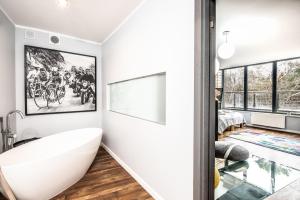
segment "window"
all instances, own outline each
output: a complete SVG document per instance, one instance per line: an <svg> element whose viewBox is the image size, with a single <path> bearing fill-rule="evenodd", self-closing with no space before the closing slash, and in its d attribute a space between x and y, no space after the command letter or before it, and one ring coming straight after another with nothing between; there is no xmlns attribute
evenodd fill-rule
<svg viewBox="0 0 300 200"><path fill-rule="evenodd" d="M250 65L243 67L237 67L224 69L222 70L223 82L222 86L223 90L222 107L229 109L242 108L245 110L253 110L265 112L280 112L278 113L291 112L300 114L300 58L292 58L288 59L272 61L267 63Z"/></svg>
<svg viewBox="0 0 300 200"><path fill-rule="evenodd" d="M278 110L283 111L292 111L299 112L300 110L300 59L295 59L291 60L283 61L277 63L277 92Z"/></svg>
<svg viewBox="0 0 300 200"><path fill-rule="evenodd" d="M234 69L230 69L224 70L224 95L223 99L225 108L243 108L244 106L244 68L232 68Z"/></svg>
<svg viewBox="0 0 300 200"><path fill-rule="evenodd" d="M215 82L216 88L222 88L222 71L218 71L218 73L216 75L216 84Z"/></svg>
<svg viewBox="0 0 300 200"><path fill-rule="evenodd" d="M248 108L253 109L268 110L272 110L272 81L273 63L269 63L265 64L248 66Z"/></svg>
<svg viewBox="0 0 300 200"><path fill-rule="evenodd" d="M162 124L166 124L166 73L160 73L158 74L152 75L119 82L109 84L108 87L109 94L108 97L108 110L129 116L130 116Z"/></svg>

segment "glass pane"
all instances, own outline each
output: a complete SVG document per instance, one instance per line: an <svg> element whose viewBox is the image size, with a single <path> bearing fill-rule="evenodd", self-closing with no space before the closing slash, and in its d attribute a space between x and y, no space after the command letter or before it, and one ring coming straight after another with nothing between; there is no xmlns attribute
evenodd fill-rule
<svg viewBox="0 0 300 200"><path fill-rule="evenodd" d="M239 195L237 188L250 188L252 186L256 187L256 191L260 191L260 195L261 194L265 193L266 197L280 190L300 178L300 171L280 164L275 162L264 159L253 155L248 160L244 161L236 162L230 161L227 165L220 169L221 180L220 184L216 190L216 197L218 198L224 195L229 192L233 194Z"/></svg>
<svg viewBox="0 0 300 200"><path fill-rule="evenodd" d="M153 75L125 81L109 84L109 110L112 111L130 116L162 124L165 124L166 120L166 73L162 73Z"/></svg>
<svg viewBox="0 0 300 200"><path fill-rule="evenodd" d="M216 76L216 84L215 82L216 88L222 88L222 71L219 71Z"/></svg>
<svg viewBox="0 0 300 200"><path fill-rule="evenodd" d="M278 109L284 111L290 111L299 112L300 110L300 59L295 59L286 61L278 62L277 65L277 93L278 105Z"/></svg>
<svg viewBox="0 0 300 200"><path fill-rule="evenodd" d="M272 75L273 63L268 63L266 64L257 65L249 66L248 69L248 108L253 109L258 109L271 110L272 108Z"/></svg>
<svg viewBox="0 0 300 200"><path fill-rule="evenodd" d="M224 107L227 108L243 108L244 106L244 68L240 67L242 68L237 68L224 70Z"/></svg>

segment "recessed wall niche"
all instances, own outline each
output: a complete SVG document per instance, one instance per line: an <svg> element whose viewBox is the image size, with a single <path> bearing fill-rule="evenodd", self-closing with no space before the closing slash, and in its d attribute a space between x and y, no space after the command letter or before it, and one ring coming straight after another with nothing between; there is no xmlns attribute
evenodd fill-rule
<svg viewBox="0 0 300 200"><path fill-rule="evenodd" d="M140 77L128 80L121 81L108 84L108 110L114 112L137 118L161 124L166 124L166 72Z"/></svg>

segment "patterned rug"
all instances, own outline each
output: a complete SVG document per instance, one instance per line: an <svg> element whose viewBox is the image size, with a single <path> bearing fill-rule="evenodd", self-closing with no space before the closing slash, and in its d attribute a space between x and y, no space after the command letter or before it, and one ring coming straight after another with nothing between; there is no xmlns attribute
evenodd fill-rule
<svg viewBox="0 0 300 200"><path fill-rule="evenodd" d="M229 137L239 140L251 143L283 152L295 155L300 156L300 141L289 139L287 138L270 135L263 132L259 132L259 133L252 130L246 130L240 131L230 135Z"/></svg>

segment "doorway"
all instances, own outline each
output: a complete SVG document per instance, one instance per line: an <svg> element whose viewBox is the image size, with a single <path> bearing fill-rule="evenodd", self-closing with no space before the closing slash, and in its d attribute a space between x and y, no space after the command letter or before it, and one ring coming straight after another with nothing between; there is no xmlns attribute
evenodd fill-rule
<svg viewBox="0 0 300 200"><path fill-rule="evenodd" d="M214 50L215 54L211 53L210 60L214 59L215 77L215 96L217 101L215 122L216 126L215 139L220 141L215 142L215 167L220 175L219 182L214 189L214 199L222 200L241 199L300 199L300 194L293 189L300 186L300 128L294 124L299 124L300 120L297 116L300 111L300 60L300 42L298 35L298 26L297 17L300 6L300 2L291 0L284 1L276 0L242 1L236 0L215 0L216 19L215 25L215 32L210 32L215 42Z"/></svg>

